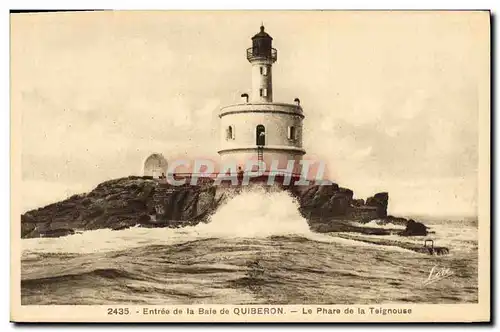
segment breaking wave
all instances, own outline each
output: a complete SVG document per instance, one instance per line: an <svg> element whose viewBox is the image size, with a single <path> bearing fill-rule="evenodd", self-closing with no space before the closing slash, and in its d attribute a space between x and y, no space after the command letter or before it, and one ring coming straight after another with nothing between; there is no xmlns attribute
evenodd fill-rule
<svg viewBox="0 0 500 332"><path fill-rule="evenodd" d="M222 236L260 238L275 235L289 235L310 236L312 233L309 229L307 221L299 212L299 205L286 191L268 192L262 189L255 188L245 191L231 199L217 210L215 214L211 216L209 223L195 226L196 229L200 234Z"/></svg>

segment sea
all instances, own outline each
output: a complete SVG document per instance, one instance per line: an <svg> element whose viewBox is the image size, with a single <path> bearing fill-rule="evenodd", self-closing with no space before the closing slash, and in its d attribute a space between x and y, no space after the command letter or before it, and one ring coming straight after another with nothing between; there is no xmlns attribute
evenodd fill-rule
<svg viewBox="0 0 500 332"><path fill-rule="evenodd" d="M286 192L269 192L250 190L231 198L212 215L209 222L182 228L143 228L137 227L115 231L104 229L84 232L57 238L22 239L21 294L23 305L83 305L142 304L157 305L180 304L309 304L478 303L478 248L477 219L465 219L429 218L423 221L434 232L425 237L404 237L396 235L366 237L423 245L424 239L434 239L434 245L449 247L449 255L428 255L401 248L397 245L380 245L344 238L335 233L318 234L310 231L307 222L299 213L297 202ZM375 220L364 226L392 228L402 227L397 225L379 225Z"/></svg>

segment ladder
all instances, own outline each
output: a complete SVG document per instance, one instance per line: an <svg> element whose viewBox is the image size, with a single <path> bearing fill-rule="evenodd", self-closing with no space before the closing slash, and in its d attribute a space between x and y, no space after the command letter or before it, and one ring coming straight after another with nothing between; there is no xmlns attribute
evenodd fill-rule
<svg viewBox="0 0 500 332"><path fill-rule="evenodd" d="M258 161L260 162L263 161L263 148L262 146L258 146L257 153L258 157Z"/></svg>

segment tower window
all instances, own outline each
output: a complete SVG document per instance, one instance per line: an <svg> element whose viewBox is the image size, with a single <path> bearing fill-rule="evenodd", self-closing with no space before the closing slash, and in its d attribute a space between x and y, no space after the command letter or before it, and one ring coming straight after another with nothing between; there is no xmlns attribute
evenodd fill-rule
<svg viewBox="0 0 500 332"><path fill-rule="evenodd" d="M288 129L288 139L291 140L295 140L296 138L296 131L294 126L289 126Z"/></svg>
<svg viewBox="0 0 500 332"><path fill-rule="evenodd" d="M228 126L227 130L226 131L226 140L234 140L235 138L234 134L234 130L232 126Z"/></svg>
<svg viewBox="0 0 500 332"><path fill-rule="evenodd" d="M260 91L260 96L263 97L267 97L267 89L263 88L261 88Z"/></svg>
<svg viewBox="0 0 500 332"><path fill-rule="evenodd" d="M264 76L267 76L268 74L268 70L267 66L261 66L260 69L260 74Z"/></svg>

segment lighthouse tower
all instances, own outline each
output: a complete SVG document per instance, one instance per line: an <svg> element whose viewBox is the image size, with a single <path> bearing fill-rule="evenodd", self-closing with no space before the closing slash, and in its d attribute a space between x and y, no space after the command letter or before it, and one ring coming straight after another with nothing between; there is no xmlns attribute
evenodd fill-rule
<svg viewBox="0 0 500 332"><path fill-rule="evenodd" d="M266 32L264 26L260 26L260 32L252 37L252 46L246 50L247 60L251 63L252 83L252 89L250 95L242 94L243 102L221 108L219 115L221 123L220 144L219 154L223 163L234 162L243 169L249 160L265 162L267 172L272 166L295 173L300 173L300 161L305 152L302 146L302 122L304 118L303 112L298 97L291 103L277 103L273 101L272 66L277 60L277 50L272 47L273 38Z"/></svg>

